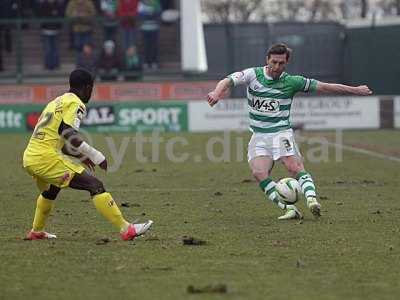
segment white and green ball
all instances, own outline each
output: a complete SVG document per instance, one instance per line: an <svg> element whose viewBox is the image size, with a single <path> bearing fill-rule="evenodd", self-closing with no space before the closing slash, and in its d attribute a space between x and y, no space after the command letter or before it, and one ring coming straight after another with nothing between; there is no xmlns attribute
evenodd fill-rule
<svg viewBox="0 0 400 300"><path fill-rule="evenodd" d="M301 196L301 187L297 180L296 180L292 178L284 178L280 180L279 180L276 185L276 191L278 195L279 201L286 204L293 204L297 202L300 198Z"/></svg>

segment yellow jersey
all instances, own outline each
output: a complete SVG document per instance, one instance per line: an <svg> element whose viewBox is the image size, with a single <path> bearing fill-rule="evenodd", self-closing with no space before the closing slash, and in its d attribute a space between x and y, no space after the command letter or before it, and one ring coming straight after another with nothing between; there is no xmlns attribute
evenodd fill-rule
<svg viewBox="0 0 400 300"><path fill-rule="evenodd" d="M23 163L24 167L31 165L40 163L40 161L44 159L48 160L60 155L60 151L64 144L64 140L59 131L60 126L62 122L70 126L76 130L79 130L80 124L83 118L86 114L86 106L79 98L79 97L72 93L66 93L61 96L48 103L42 112L40 117L31 137L27 147L24 152Z"/></svg>

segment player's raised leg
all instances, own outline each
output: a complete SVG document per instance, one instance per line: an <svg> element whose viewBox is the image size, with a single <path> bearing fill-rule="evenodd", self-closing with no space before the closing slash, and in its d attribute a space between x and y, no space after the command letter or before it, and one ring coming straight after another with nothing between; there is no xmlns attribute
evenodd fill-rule
<svg viewBox="0 0 400 300"><path fill-rule="evenodd" d="M138 224L132 224L126 221L111 194L105 191L103 184L100 180L85 171L81 174L76 174L70 182L69 187L76 189L89 191L96 209L111 223L120 230L121 238L124 240L131 240L149 230L153 222L150 220L144 223Z"/></svg>
<svg viewBox="0 0 400 300"><path fill-rule="evenodd" d="M49 239L56 238L56 235L48 233L44 230L45 225L48 217L54 205L55 200L60 190L61 189L53 185L50 185L48 189L42 192L37 198L35 214L31 231L28 232L26 239L31 240L45 239Z"/></svg>
<svg viewBox="0 0 400 300"><path fill-rule="evenodd" d="M285 157L282 157L281 160L285 166L292 177L297 179L300 185L306 200L306 204L309 209L314 216L320 216L321 206L317 200L316 188L313 180L310 174L306 170L305 172L304 166L300 159L296 156L289 156Z"/></svg>
<svg viewBox="0 0 400 300"><path fill-rule="evenodd" d="M261 189L268 198L270 200L280 208L284 211L286 208L286 213L277 219L283 220L290 219L301 219L302 215L300 211L293 205L285 205L279 201L277 193L275 189L276 184L270 176L270 172L272 168L274 163L271 157L265 156L259 156L250 160L249 164L252 171L253 176L258 182Z"/></svg>

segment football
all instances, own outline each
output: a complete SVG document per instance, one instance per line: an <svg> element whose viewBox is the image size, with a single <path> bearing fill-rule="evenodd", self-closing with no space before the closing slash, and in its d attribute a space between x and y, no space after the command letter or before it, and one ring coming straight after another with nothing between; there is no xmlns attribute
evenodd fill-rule
<svg viewBox="0 0 400 300"><path fill-rule="evenodd" d="M287 204L292 204L296 203L299 199L301 195L301 189L300 185L297 180L296 180L292 178L283 178L277 182L276 189L278 196L280 202Z"/></svg>

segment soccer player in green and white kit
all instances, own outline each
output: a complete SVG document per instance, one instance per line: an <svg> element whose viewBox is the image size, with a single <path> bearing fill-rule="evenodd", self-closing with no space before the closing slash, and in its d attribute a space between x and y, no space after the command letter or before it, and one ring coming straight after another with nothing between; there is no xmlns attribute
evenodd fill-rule
<svg viewBox="0 0 400 300"><path fill-rule="evenodd" d="M274 161L280 160L284 165L292 177L296 178L300 184L306 200L306 205L314 216L319 216L321 207L317 199L316 189L311 174L305 170L300 153L294 139L294 134L289 119L293 98L297 92L315 92L341 94L350 94L364 96L372 94L371 90L365 85L355 87L339 84L326 83L300 76L294 76L284 72L292 51L284 44L275 44L267 51L266 66L246 69L240 72L235 72L219 82L214 90L208 94L208 103L213 106L227 93L230 88L239 85L246 85L250 124L250 129L253 133L248 149L248 160L253 174L266 196L280 208L286 211L284 215L280 216L279 220L302 218L301 212L293 205L286 205L279 202L275 187L275 183L270 176Z"/></svg>

